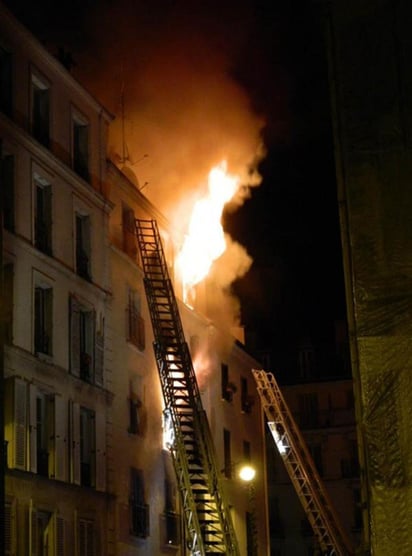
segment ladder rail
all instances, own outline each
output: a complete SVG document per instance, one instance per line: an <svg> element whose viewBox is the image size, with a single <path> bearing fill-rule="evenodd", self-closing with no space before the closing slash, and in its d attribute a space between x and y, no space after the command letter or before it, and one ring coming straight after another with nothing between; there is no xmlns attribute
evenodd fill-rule
<svg viewBox="0 0 412 556"><path fill-rule="evenodd" d="M218 471L213 441L206 414L203 408L200 394L189 350L185 339L179 311L162 246L160 235L155 220L136 220L136 232L144 278L144 284L155 340L153 345L165 404L165 418L169 419L174 434L169 446L178 483L192 556L201 556L218 553L233 556L239 556L239 550L228 506L224 497L221 481Z"/></svg>
<svg viewBox="0 0 412 556"><path fill-rule="evenodd" d="M252 370L265 414L274 440L311 526L322 550L328 555L345 556L352 555L354 552L348 537L341 525L328 493L322 482L305 441L295 421L283 396L273 374L262 370Z"/></svg>

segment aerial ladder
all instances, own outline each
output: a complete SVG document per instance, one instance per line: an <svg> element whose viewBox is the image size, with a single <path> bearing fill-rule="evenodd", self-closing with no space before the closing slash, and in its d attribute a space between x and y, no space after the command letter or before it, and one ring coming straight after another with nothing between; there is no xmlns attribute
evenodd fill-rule
<svg viewBox="0 0 412 556"><path fill-rule="evenodd" d="M185 340L183 329L156 221L136 219L136 234L144 275L144 283L154 335L154 351L164 399L164 425L166 429L167 445L171 453L179 489L189 548L192 556L206 556L218 554L224 554L228 556L240 556L228 505L225 500L217 465L213 442L205 410L203 408L200 394L188 346Z"/></svg>
<svg viewBox="0 0 412 556"><path fill-rule="evenodd" d="M271 434L296 492L299 498L319 545L322 554L326 556L350 556L354 554L350 541L341 525L325 487L322 482L309 451L286 403L273 374L264 370L252 370L261 402Z"/></svg>

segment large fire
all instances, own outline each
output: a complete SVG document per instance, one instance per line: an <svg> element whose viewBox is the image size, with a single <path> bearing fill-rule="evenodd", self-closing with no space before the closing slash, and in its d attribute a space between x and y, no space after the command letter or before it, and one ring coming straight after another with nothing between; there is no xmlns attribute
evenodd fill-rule
<svg viewBox="0 0 412 556"><path fill-rule="evenodd" d="M219 165L212 168L208 176L208 192L205 197L195 203L190 219L188 233L185 238L182 248L177 258L177 267L182 280L183 290L183 300L189 304L189 295L193 287L200 282L207 276L214 261L222 255L226 248L226 242L221 221L222 214L225 204L231 200L239 188L240 182L239 177L228 174L226 161L222 161Z"/></svg>

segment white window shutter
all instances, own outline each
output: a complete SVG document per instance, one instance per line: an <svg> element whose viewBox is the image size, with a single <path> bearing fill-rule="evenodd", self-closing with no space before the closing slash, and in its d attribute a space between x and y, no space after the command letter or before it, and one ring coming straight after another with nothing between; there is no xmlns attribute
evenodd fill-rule
<svg viewBox="0 0 412 556"><path fill-rule="evenodd" d="M70 457L71 482L79 485L81 481L80 466L80 407L78 403L72 401L70 404Z"/></svg>
<svg viewBox="0 0 412 556"><path fill-rule="evenodd" d="M14 382L14 404L13 408L14 412L14 430L12 452L13 455L12 460L13 467L19 469L26 470L27 460L26 434L27 426L27 383L23 380L16 378Z"/></svg>
<svg viewBox="0 0 412 556"><path fill-rule="evenodd" d="M30 384L29 387L29 470L34 473L37 473L37 415L36 413L37 409L36 405L37 399L37 388L34 384Z"/></svg>
<svg viewBox="0 0 412 556"><path fill-rule="evenodd" d="M106 491L106 420L105 413L101 411L97 411L95 415L96 421L96 463L95 461L96 469L96 490L102 491Z"/></svg>
<svg viewBox="0 0 412 556"><path fill-rule="evenodd" d="M65 481L67 480L67 402L60 396L56 395L54 398L54 410L53 414L54 424L54 443L52 451L53 457L53 474L55 479Z"/></svg>
<svg viewBox="0 0 412 556"><path fill-rule="evenodd" d="M80 375L80 307L78 302L72 294L70 297L70 370L72 374L79 377Z"/></svg>

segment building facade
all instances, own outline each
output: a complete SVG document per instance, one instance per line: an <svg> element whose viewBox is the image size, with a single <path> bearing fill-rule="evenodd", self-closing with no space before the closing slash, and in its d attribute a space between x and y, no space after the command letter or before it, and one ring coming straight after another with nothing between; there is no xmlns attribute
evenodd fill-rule
<svg viewBox="0 0 412 556"><path fill-rule="evenodd" d="M0 91L1 187L3 206L3 317L6 325L4 357L6 467L5 476L5 554L16 556L23 554L57 556L187 554L180 500L169 451L164 448L163 401L153 350L153 335L134 232L134 218L156 219L172 276L179 239L161 213L139 192L139 185L106 158L106 138L112 117L28 31L4 7L0 5ZM251 373L258 364L228 330L221 330L207 315L178 301L186 338L190 348L221 471L224 488L231 510L241 555L269 554L265 445L262 416ZM257 474L253 486L241 487L235 470L246 459L256 466ZM177 299L181 292L175 283Z"/></svg>

